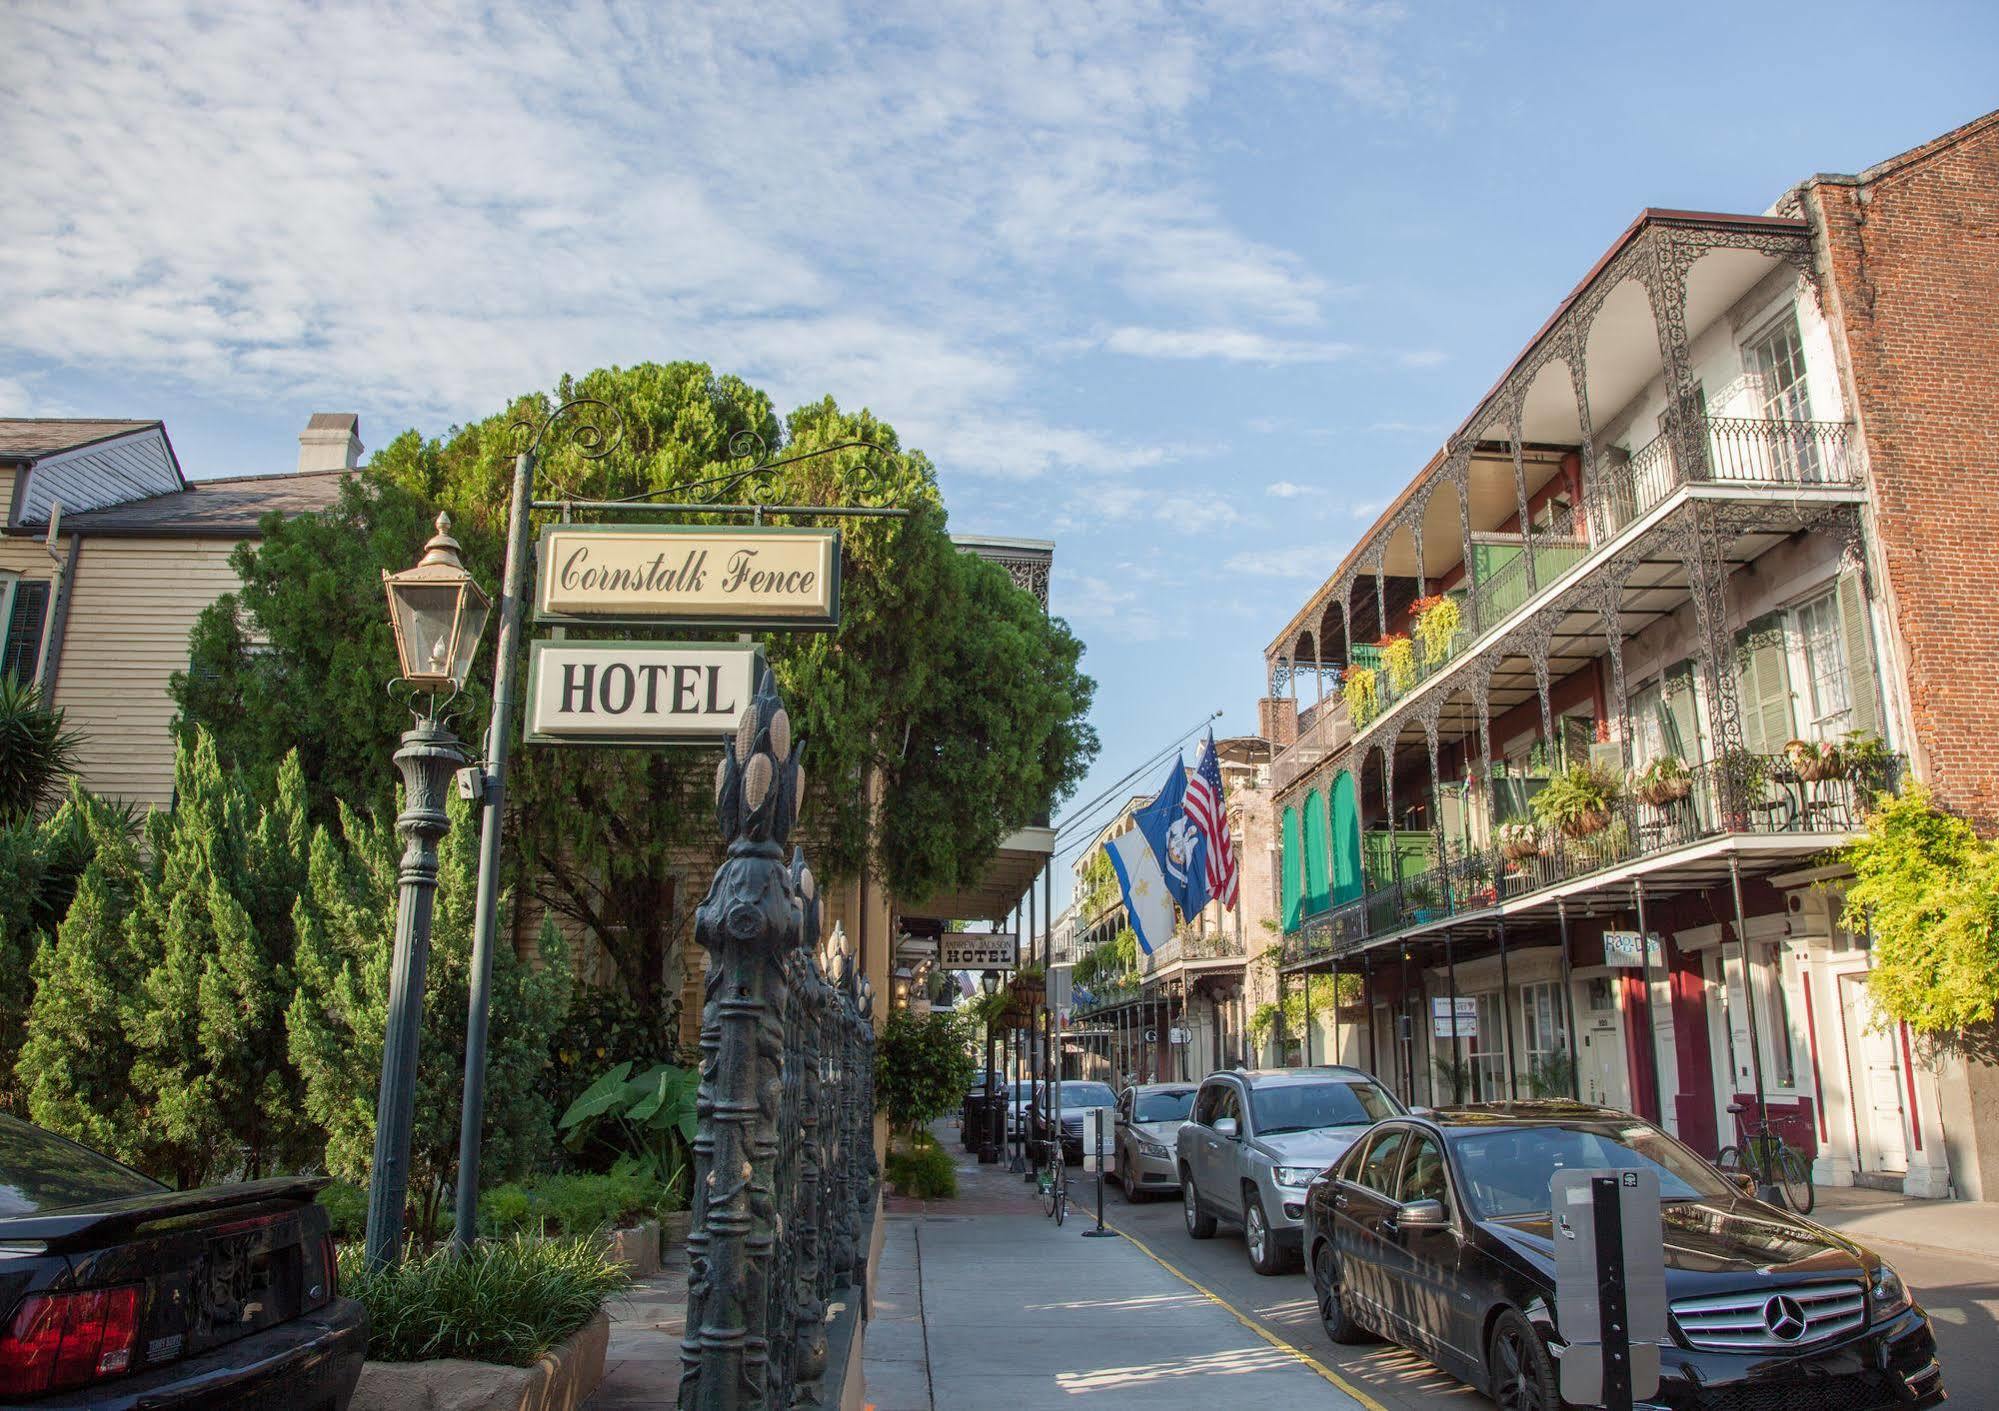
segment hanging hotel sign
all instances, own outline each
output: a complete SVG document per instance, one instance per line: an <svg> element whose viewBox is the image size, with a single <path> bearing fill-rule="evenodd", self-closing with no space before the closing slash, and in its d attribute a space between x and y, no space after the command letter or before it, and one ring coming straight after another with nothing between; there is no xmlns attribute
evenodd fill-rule
<svg viewBox="0 0 1999 1411"><path fill-rule="evenodd" d="M527 738L528 742L615 745L690 743L710 744L734 730L752 697L762 658L754 644L537 640L532 643L527 676Z"/></svg>
<svg viewBox="0 0 1999 1411"><path fill-rule="evenodd" d="M938 967L946 971L996 969L1013 970L1019 968L1019 937L1012 933L967 933L947 932L940 936L938 942Z"/></svg>
<svg viewBox="0 0 1999 1411"><path fill-rule="evenodd" d="M740 627L834 628L838 625L840 542L837 530L778 527L551 525L542 530L535 612L539 621L647 625L663 622Z"/></svg>

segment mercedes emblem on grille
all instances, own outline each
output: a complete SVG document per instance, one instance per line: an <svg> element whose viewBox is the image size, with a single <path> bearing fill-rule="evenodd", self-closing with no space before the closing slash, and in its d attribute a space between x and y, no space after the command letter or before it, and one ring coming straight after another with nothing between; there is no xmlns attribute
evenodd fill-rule
<svg viewBox="0 0 1999 1411"><path fill-rule="evenodd" d="M1796 1342L1806 1330L1806 1319L1801 1305L1789 1295L1776 1295L1767 1300L1762 1311L1763 1320L1771 1335L1784 1342Z"/></svg>

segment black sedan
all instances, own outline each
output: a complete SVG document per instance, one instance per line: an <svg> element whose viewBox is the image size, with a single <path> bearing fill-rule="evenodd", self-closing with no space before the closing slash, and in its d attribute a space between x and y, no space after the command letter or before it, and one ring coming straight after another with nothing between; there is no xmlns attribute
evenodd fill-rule
<svg viewBox="0 0 1999 1411"><path fill-rule="evenodd" d="M285 1178L177 1192L90 1150L26 1123L0 1115L0 1405L45 1408L175 1408L284 1407L288 1411L342 1411L353 1394L367 1346L366 1315L355 1301L339 1298L326 1214L312 1199L324 1180Z"/></svg>
<svg viewBox="0 0 1999 1411"><path fill-rule="evenodd" d="M1549 1189L1557 1169L1650 1169L1658 1178L1662 1197L1671 1344L1661 1349L1662 1379L1656 1398L1640 1405L1679 1411L1737 1411L1794 1406L1855 1411L1936 1404L1944 1397L1931 1322L1889 1265L1865 1248L1777 1207L1756 1201L1667 1134L1630 1114L1572 1103L1517 1103L1454 1108L1382 1122L1307 1190L1305 1252L1327 1334L1338 1343L1380 1335L1416 1350L1450 1373L1486 1391L1506 1411L1556 1411L1556 1364L1565 1347L1557 1309Z"/></svg>
<svg viewBox="0 0 1999 1411"><path fill-rule="evenodd" d="M1062 1149L1066 1165L1077 1165L1083 1161L1084 1109L1095 1108L1115 1112L1116 1095L1107 1084L1095 1081L1066 1079L1060 1082L1057 1096L1060 1105ZM1036 1086L1028 1111L1028 1131L1042 1153L1051 1149L1053 1112L1049 1111L1047 1084ZM1115 1151L1114 1131L1108 1124L1105 1129L1105 1158L1107 1165Z"/></svg>

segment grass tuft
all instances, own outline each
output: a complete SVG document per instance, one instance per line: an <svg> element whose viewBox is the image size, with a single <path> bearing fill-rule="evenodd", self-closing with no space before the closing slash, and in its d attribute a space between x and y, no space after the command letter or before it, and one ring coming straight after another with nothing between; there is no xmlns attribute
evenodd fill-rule
<svg viewBox="0 0 1999 1411"><path fill-rule="evenodd" d="M623 1266L610 1258L597 1237L547 1240L518 1235L510 1239L480 1243L461 1258L448 1247L410 1257L391 1269L369 1272L360 1245L344 1245L339 1252L340 1290L364 1304L370 1320L369 1359L402 1362L455 1358L520 1366L529 1365L588 1323L605 1301L630 1283Z"/></svg>

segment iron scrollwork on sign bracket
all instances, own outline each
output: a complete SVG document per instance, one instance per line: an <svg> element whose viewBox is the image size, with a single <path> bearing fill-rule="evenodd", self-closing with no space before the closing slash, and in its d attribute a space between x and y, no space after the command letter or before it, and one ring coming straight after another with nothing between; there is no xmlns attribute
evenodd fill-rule
<svg viewBox="0 0 1999 1411"><path fill-rule="evenodd" d="M864 1269L865 1232L876 1189L872 1126L873 1034L866 981L857 983L850 953L820 951L818 888L800 852L785 858L803 787L803 774L788 715L767 672L719 763L716 814L728 853L696 915L696 937L710 954L702 1030L687 1310L679 1404L683 1411L778 1411L821 1403L814 1381L827 1372L827 1310Z"/></svg>

